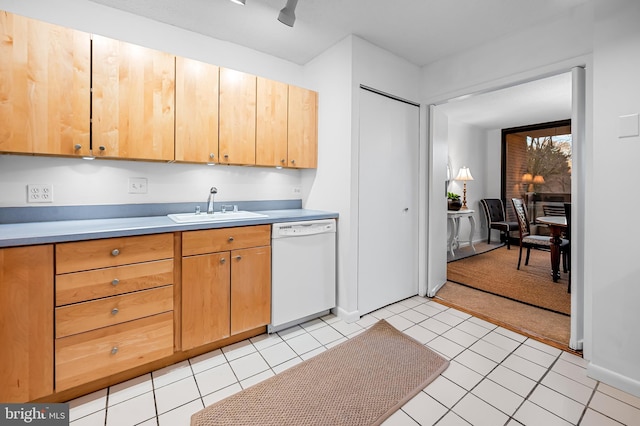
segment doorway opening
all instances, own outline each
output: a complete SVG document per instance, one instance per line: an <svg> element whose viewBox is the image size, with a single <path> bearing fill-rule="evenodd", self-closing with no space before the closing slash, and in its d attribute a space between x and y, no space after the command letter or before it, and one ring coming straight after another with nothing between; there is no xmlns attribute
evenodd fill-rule
<svg viewBox="0 0 640 426"><path fill-rule="evenodd" d="M473 167L475 180L473 189L477 204L481 198L500 198L505 201L505 207L507 211L513 210L510 204L510 194L506 192L507 185L502 181L501 158L501 143L502 129L517 129L522 124L496 126L497 118L491 123L492 127L485 127L487 144L484 148L487 152L486 157L482 159L482 152L470 143L460 145L456 140L456 136L462 134L459 129L451 130L451 121L459 119L464 115L449 114L460 104L462 111L469 117L480 115L488 115L491 108L477 108L479 98L483 98L485 94L491 94L494 101L500 92L514 88L515 92L510 92L511 102L507 109L520 110L521 104L535 104L539 109L544 110L544 102L534 102L536 96L528 96L532 92L520 97L522 87L529 83L521 83L505 89L500 88L480 94L467 97L464 101L452 100L434 106L435 116L442 115L447 116L444 120L440 118L430 133L436 136L444 135L443 139L449 144L449 155L461 157L453 160L463 163L475 162ZM568 89L563 92L565 108L568 105L564 118L558 117L545 120L529 120L528 122L554 124L560 127L567 125L571 129L568 133L573 135L571 147L572 155L575 160L570 166L569 171L574 174L575 179L568 179L570 189L566 192L573 202L579 205L582 199L581 193L584 183L578 170L580 155L583 150L580 144L584 142L584 68L576 67L569 73L561 74L567 79L563 82ZM563 349L581 349L583 312L581 305L582 301L582 279L580 255L574 259L572 254L573 273L572 282L576 282L578 287L572 286L571 303L571 316L566 315L570 323L569 329L570 341ZM522 170L517 179L517 188L518 194L535 193L541 192L534 185L529 191L529 185L534 183L532 174L530 183L527 181L526 170ZM486 234L487 230L486 225L478 227L479 231L474 238L476 242L486 241ZM543 145L545 135L533 135L529 141L530 144ZM547 200L537 199L532 194L531 203L535 202L535 208L541 209ZM430 291L429 296L437 297L445 287L437 287L437 282L434 286L434 291ZM510 247L516 254L516 260L514 265L503 265L502 269L512 267L516 270L518 245ZM432 150L440 146L440 139L430 138ZM444 128L449 128L448 133L438 130L438 122L445 122ZM464 104L474 99L474 109L479 114L473 114L470 107ZM546 261L550 264L549 253L540 252L545 256ZM477 219L484 221L481 210L477 209L480 214ZM499 113L507 116L509 111L502 109ZM447 264L445 260L443 271L446 277ZM557 136L564 132L559 131L549 136ZM540 177L534 184L541 186ZM467 131L464 135L474 135L473 132ZM577 224L574 216L572 229ZM489 158L498 158L497 162L493 162ZM451 143L454 143L454 152L451 151ZM500 270L496 270L496 276L500 276ZM441 161L446 162L445 157L441 156ZM491 313L491 307L487 307L487 312ZM548 270L549 280L551 282L551 274ZM478 177L485 181L480 184ZM557 203L560 201L549 201L549 203ZM552 93L559 93L556 89ZM555 182L549 187L558 184ZM432 177L438 178L439 174ZM581 275L576 279L576 274ZM566 292L566 286L562 286Z"/></svg>

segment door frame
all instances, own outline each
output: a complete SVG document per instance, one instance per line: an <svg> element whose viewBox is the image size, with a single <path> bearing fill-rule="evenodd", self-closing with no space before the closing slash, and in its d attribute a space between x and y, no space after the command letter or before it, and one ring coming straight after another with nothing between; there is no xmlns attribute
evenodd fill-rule
<svg viewBox="0 0 640 426"><path fill-rule="evenodd" d="M441 143L438 139L441 130L437 129L437 119L435 107L446 103L503 89L559 74L572 72L572 118L573 159L572 200L576 207L572 209L572 244L576 246L576 250L572 250L571 259L572 283L571 304L570 349L582 350L585 336L584 242L583 237L585 230L585 193L587 148L586 133L586 64L582 64L566 67L507 84L498 85L464 95L460 95L434 103L429 106L429 129L428 133L429 167L428 179L429 183L428 226L428 243L427 258L429 278L427 296L434 297L439 289L443 285L442 276L446 277L446 257L442 260L437 250L444 252L446 245L446 233L438 232L442 221L437 219L437 215L445 217L445 202L440 203L439 190L432 184L446 180L446 169L444 173L438 165L446 164L447 159L446 154L442 152Z"/></svg>

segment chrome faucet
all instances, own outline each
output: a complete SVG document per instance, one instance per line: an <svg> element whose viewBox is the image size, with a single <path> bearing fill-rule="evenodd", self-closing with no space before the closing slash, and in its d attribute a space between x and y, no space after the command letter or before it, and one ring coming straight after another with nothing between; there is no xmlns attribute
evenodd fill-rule
<svg viewBox="0 0 640 426"><path fill-rule="evenodd" d="M217 188L215 187L211 187L209 195L208 200L207 214L213 214L214 210L214 195L217 194Z"/></svg>

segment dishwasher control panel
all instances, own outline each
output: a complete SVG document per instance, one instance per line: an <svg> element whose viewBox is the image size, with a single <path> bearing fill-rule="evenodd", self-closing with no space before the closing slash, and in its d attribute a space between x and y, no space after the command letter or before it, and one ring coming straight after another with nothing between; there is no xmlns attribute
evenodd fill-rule
<svg viewBox="0 0 640 426"><path fill-rule="evenodd" d="M335 220L329 219L330 220L302 222L278 223L273 225L272 238L299 236L336 232L335 227Z"/></svg>

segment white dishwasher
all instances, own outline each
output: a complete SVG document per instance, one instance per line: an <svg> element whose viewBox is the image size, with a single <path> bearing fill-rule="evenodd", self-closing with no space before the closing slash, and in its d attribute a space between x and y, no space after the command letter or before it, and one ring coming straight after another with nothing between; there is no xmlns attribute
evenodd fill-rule
<svg viewBox="0 0 640 426"><path fill-rule="evenodd" d="M272 227L272 290L271 323L268 327L268 333L278 331L325 314L336 305L336 219L325 219L297 222L275 223Z"/></svg>

